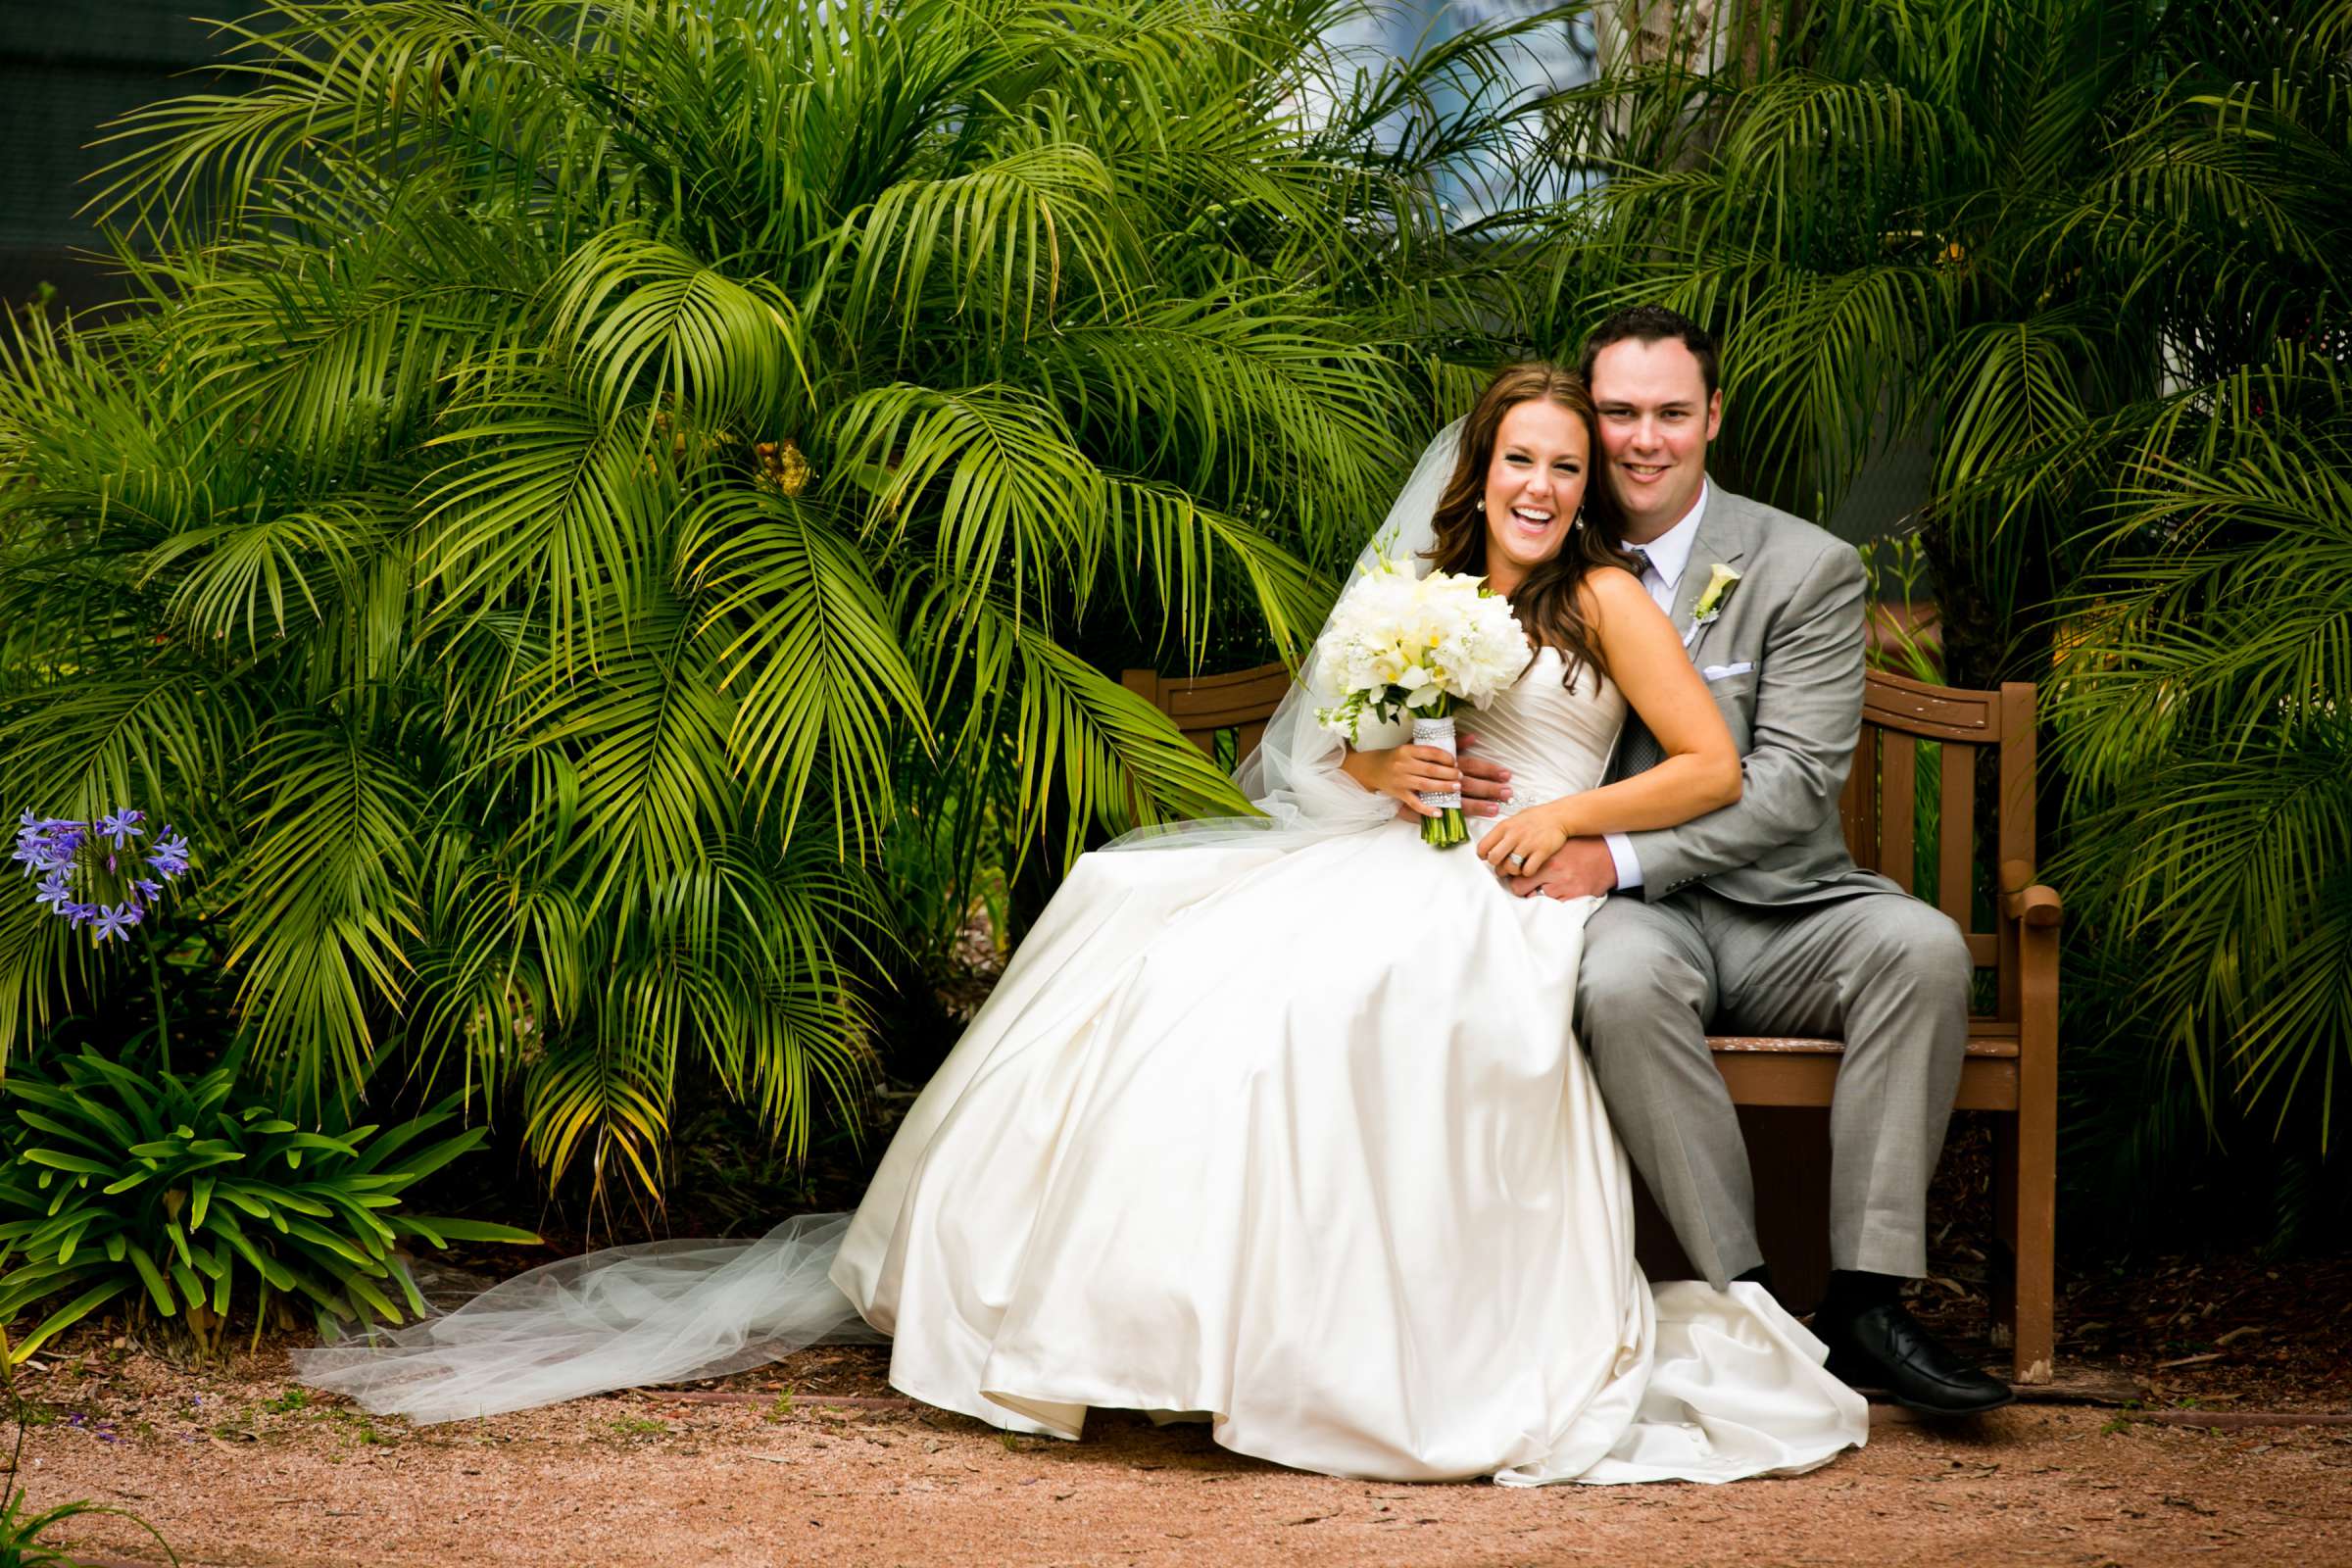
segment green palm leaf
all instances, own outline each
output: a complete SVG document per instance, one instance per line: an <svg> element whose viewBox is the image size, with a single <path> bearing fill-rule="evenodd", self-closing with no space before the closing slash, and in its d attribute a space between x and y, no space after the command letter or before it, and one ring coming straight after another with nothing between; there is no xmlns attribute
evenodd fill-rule
<svg viewBox="0 0 2352 1568"><path fill-rule="evenodd" d="M416 934L416 865L411 836L425 804L402 758L345 724L283 722L259 744L247 799L258 808L240 868L227 964L243 968L242 998L252 1013L258 1059L282 1063L312 1104L323 1098L329 1069L342 1085L364 1082L383 1012L399 1006L411 962L407 947Z"/></svg>
<svg viewBox="0 0 2352 1568"><path fill-rule="evenodd" d="M698 544L688 547L697 581L709 606L701 638L715 643L721 687L736 705L724 752L755 787L757 808L780 805L788 834L821 762L837 839L860 847L888 815L890 734L902 723L921 734L926 724L921 694L866 564L847 539L829 530L808 507L756 494L725 497L706 508L697 520Z"/></svg>
<svg viewBox="0 0 2352 1568"><path fill-rule="evenodd" d="M1019 785L1020 841L1035 842L1051 820L1064 823L1061 857L1074 858L1090 828L1109 832L1185 817L1253 814L1253 809L1212 761L1175 730L1164 714L999 606L979 606L971 617L972 686L981 695L981 710L1008 729Z"/></svg>
<svg viewBox="0 0 2352 1568"><path fill-rule="evenodd" d="M794 392L812 401L810 355L797 306L782 290L763 278L734 278L677 245L625 225L597 234L575 252L552 284L554 341L577 363L572 373L593 388L597 408L608 416L660 393L711 418L733 418L772 409Z"/></svg>

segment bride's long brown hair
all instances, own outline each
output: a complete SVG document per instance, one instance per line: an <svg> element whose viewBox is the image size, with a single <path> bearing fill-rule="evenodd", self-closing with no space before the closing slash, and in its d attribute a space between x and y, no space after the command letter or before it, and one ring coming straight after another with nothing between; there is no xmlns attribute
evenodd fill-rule
<svg viewBox="0 0 2352 1568"><path fill-rule="evenodd" d="M1595 407L1583 380L1573 371L1547 362L1526 362L1505 367L1487 384L1465 423L1456 467L1439 501L1434 516L1435 542L1429 554L1434 569L1485 575L1489 519L1478 504L1483 499L1500 422L1513 407L1542 398L1577 416L1586 427L1588 448L1582 516L1556 554L1534 568L1511 597L1514 612L1539 642L1560 648L1564 655L1563 685L1573 686L1585 663L1605 675L1606 663L1576 592L1588 571L1615 564L1639 575L1642 562L1622 549L1619 519L1605 480L1600 474L1601 449Z"/></svg>

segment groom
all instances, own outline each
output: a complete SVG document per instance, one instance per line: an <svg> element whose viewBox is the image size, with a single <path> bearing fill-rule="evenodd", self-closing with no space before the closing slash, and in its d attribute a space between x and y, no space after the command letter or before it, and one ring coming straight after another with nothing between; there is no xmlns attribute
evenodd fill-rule
<svg viewBox="0 0 2352 1568"><path fill-rule="evenodd" d="M1615 1127L1693 1262L1712 1283L1764 1280L1747 1155L1733 1104L1704 1039L1710 1023L1736 1033L1840 1038L1846 1043L1832 1108L1831 1281L1813 1323L1838 1377L1884 1388L1915 1409L1968 1415L2009 1402L2009 1387L1949 1353L1898 1301L1901 1282L1926 1273L1924 1205L1962 1068L1973 960L1951 920L1849 858L1837 806L1858 734L1864 679L1863 572L1854 549L1813 525L1709 483L1704 457L1722 418L1715 345L1704 329L1669 310L1642 306L1611 317L1587 340L1580 366L1600 415L1600 466L1623 517L1624 543L1645 559L1642 581L1686 639L1744 760L1740 801L1676 828L1570 842L1513 888L1562 898L1612 893L1591 918L1578 987L1581 1031ZM1635 774L1663 760L1657 741L1630 720L1610 776Z"/></svg>

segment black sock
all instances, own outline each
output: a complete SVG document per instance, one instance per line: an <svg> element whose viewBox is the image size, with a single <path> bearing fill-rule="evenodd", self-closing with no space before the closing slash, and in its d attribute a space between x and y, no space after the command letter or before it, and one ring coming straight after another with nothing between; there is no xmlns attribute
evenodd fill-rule
<svg viewBox="0 0 2352 1568"><path fill-rule="evenodd" d="M1821 1308L1835 1316L1853 1316L1873 1308L1898 1301L1904 1277L1852 1270L1834 1270L1830 1274Z"/></svg>

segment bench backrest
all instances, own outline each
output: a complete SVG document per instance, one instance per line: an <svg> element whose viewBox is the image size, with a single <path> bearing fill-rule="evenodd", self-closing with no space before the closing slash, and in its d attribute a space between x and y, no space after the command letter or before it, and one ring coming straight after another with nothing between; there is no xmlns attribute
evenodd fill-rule
<svg viewBox="0 0 2352 1568"><path fill-rule="evenodd" d="M1867 676L1861 733L1839 805L1847 845L1856 861L1934 903L1966 933L1976 963L1997 974L1993 1015L2011 1021L2020 1015L2015 923L1997 919L1999 895L2031 884L2034 858L2034 685L2016 681L1988 691L1942 687L1875 668ZM1977 808L1982 790L1993 790L1989 823Z"/></svg>
<svg viewBox="0 0 2352 1568"><path fill-rule="evenodd" d="M1966 934L1977 964L1995 973L1992 1015L2010 1021L2020 1015L2015 926L1996 917L2000 892L2024 888L2034 879L2034 686L2020 682L1987 691L1942 687L1875 669L1867 675L1862 729L1839 807L1846 840L1855 861L1935 902ZM1180 732L1213 759L1225 734L1238 760L1254 748L1291 680L1286 667L1277 663L1227 674L1180 678L1129 669L1122 682L1168 716ZM1992 791L1989 834L1981 834L1978 803L1984 790Z"/></svg>

